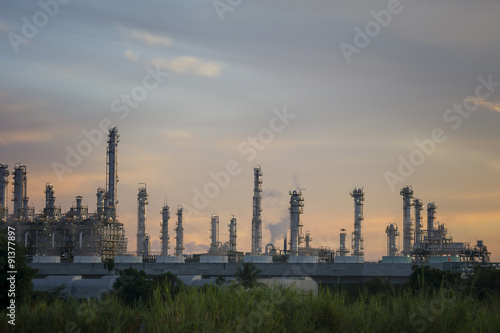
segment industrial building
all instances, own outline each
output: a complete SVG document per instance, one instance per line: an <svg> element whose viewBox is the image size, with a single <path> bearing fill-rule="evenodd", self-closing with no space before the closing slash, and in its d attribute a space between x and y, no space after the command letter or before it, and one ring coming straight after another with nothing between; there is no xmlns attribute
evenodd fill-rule
<svg viewBox="0 0 500 333"><path fill-rule="evenodd" d="M111 128L108 135L106 158L106 188L98 188L96 194L96 210L90 214L88 207L82 205L83 196L76 196L76 204L65 213L61 212L61 207L55 206L55 190L53 184L45 184L45 207L41 213L35 214L34 207L29 206L27 169L24 164L15 164L13 172L13 211L9 214L6 200L9 171L7 164L0 164L0 213L1 221L7 224L16 226L17 241L25 245L29 255L34 257L34 261L40 260L44 261L54 257L66 260L81 259L87 257L98 257L98 261L108 258L113 258L126 252L127 241L123 224L118 221L116 212L117 198L117 149L119 137L117 128Z"/></svg>
<svg viewBox="0 0 500 333"><path fill-rule="evenodd" d="M13 212L7 212L7 189L11 173L6 164L0 164L0 219L3 225L15 225L17 230L17 240L25 245L34 264L55 263L63 261L77 263L100 263L103 259L114 258L118 264L146 263L180 264L197 263L204 264L242 262L251 262L259 264L284 263L295 264L364 264L363 228L365 192L363 188L354 188L350 195L354 200L354 219L350 250L347 241L347 232L345 228L341 229L338 249L334 251L334 245L313 248L313 237L309 232L303 233L304 196L301 189L290 191L289 211L290 217L289 231L282 250L270 243L262 247L262 197L263 173L260 165L253 169L253 189L250 252L246 253L237 250L237 219L232 215L228 223L229 239L224 241L219 238L220 217L216 214L208 217L210 246L207 253L184 256L183 206L177 206L177 222L175 226L175 245L171 254L169 230L170 209L166 202L161 211L161 253L152 253L150 237L147 232L147 206L149 202L146 184L140 182L137 197L137 249L135 254L127 253L127 241L123 224L117 218L117 191L118 173L117 150L119 137L117 128L111 128L108 134L106 157L106 188L98 188L96 194L96 210L90 214L88 207L82 205L82 196L76 196L76 204L65 213L55 203L55 190L53 184L45 184L45 209L36 215L34 207L30 207L27 191L27 166L17 163L12 171L13 197ZM427 228L422 225L422 213L424 205L420 199L415 198L412 186L404 186L400 192L403 199L402 233L403 245L399 253L399 231L396 223L389 224L385 231L387 235L387 256L382 257L381 264L442 263L451 262L474 263L489 263L489 252L481 240L474 245L464 242L456 242L447 235L447 228L436 220L437 205L433 202L427 204Z"/></svg>

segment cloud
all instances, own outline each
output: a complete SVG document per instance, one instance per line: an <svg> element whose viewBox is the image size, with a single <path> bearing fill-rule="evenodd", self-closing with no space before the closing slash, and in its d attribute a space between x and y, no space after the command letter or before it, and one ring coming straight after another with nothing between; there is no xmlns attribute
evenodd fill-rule
<svg viewBox="0 0 500 333"><path fill-rule="evenodd" d="M0 145L8 145L14 143L30 143L43 142L47 142L52 140L54 134L49 132L38 131L26 130L4 130L0 132Z"/></svg>
<svg viewBox="0 0 500 333"><path fill-rule="evenodd" d="M129 61L134 61L134 62L138 61L138 55L134 53L132 53L134 52L130 49L126 51L125 54L126 59L131 60Z"/></svg>
<svg viewBox="0 0 500 333"><path fill-rule="evenodd" d="M167 37L158 35L154 35L145 31L133 30L131 31L130 32L130 36L147 44L153 46L167 46L171 45L171 39Z"/></svg>
<svg viewBox="0 0 500 333"><path fill-rule="evenodd" d="M213 62L209 62L199 57L185 56L177 57L171 59L159 58L155 58L148 61L145 64L153 66L158 66L161 68L169 70L174 72L191 74L200 76L213 77L217 77L221 72L222 68L220 64ZM134 62L141 62L138 55L129 48L125 53L125 58Z"/></svg>
<svg viewBox="0 0 500 333"><path fill-rule="evenodd" d="M165 69L180 73L187 73L196 75L200 76L215 77L219 75L221 71L221 65L217 63L213 62L208 62L203 59L198 57L186 56L182 56L171 59L155 58L148 62L151 65L157 65Z"/></svg>
<svg viewBox="0 0 500 333"><path fill-rule="evenodd" d="M186 244L184 244L186 249L186 252L193 253L207 252L210 247L208 245L202 244L197 244L197 243L193 241Z"/></svg>
<svg viewBox="0 0 500 333"><path fill-rule="evenodd" d="M468 98L467 101L470 101L476 104L497 112L500 112L500 103L494 103L487 101L484 100L480 98L474 97L470 97L472 98Z"/></svg>
<svg viewBox="0 0 500 333"><path fill-rule="evenodd" d="M190 132L184 131L164 131L163 134L166 139L173 140L187 140L193 138L193 136Z"/></svg>

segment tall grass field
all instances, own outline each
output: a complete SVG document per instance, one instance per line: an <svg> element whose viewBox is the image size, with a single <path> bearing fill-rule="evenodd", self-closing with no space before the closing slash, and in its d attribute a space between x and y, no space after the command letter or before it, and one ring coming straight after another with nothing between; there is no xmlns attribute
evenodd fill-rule
<svg viewBox="0 0 500 333"><path fill-rule="evenodd" d="M250 289L239 287L225 287L208 286L204 288L184 288L174 296L169 290L156 289L148 301L128 305L120 298L113 296L100 300L86 300L60 299L27 303L17 309L16 327L8 325L5 309L1 311L0 331L5 332L114 332L500 332L500 302L497 295L480 299L449 289L442 288L434 292L414 292L404 289L378 293L361 291L354 298L346 292L335 288L321 288L317 296L292 289L271 289L261 286Z"/></svg>

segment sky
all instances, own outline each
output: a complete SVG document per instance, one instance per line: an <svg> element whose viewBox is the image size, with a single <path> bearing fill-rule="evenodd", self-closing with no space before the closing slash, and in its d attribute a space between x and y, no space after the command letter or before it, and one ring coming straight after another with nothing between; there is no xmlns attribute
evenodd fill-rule
<svg viewBox="0 0 500 333"><path fill-rule="evenodd" d="M304 197L303 231L312 233L313 245L338 249L340 228L353 232L354 206L350 193L357 186L365 189L363 232L365 260L377 260L386 254L386 226L395 222L402 231L402 198L398 191L405 185L411 185L417 198L438 204L437 217L457 242L485 241L494 261L500 261L500 71L498 39L500 4L497 0L389 1L264 1L232 0L210 1L78 1L74 0L0 1L0 161L13 169L15 162L27 165L29 198L38 213L43 209L45 183L54 184L57 205L67 212L79 194L93 213L96 189L105 185L107 127L116 126L121 137L118 147L118 214L125 225L129 252L136 250L138 186L145 182L149 196L146 227L154 248L159 251L161 208L166 201L172 211L169 228L172 254L176 206L185 206L184 239L187 253L202 253L208 248L210 215L220 216L220 240L228 241L228 223L234 213L238 224L237 249L250 251L254 166L263 167L263 245L272 241L280 249L289 226L289 190L302 189Z"/></svg>

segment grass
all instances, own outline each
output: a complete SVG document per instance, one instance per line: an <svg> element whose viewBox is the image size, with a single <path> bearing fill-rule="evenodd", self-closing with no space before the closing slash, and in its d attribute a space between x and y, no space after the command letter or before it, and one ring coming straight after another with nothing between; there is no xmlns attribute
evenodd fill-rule
<svg viewBox="0 0 500 333"><path fill-rule="evenodd" d="M148 304L137 304L129 307L115 297L104 300L57 300L52 302L42 301L35 304L27 304L17 308L15 329L7 323L5 310L1 311L0 331L35 332L170 332L388 332L498 332L500 328L500 301L497 296L482 301L465 294L442 288L435 293L420 292L416 293L406 290L391 291L373 294L363 290L354 300L341 290L321 289L318 295L304 294L292 289L270 289L261 286L250 290L239 288L218 288L211 286L206 288L187 288L176 296L157 290Z"/></svg>

